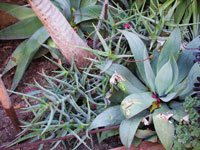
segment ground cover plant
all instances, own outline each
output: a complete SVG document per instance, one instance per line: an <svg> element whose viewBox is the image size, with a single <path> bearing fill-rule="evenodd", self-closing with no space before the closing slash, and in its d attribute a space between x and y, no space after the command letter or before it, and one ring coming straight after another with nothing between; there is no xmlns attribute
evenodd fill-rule
<svg viewBox="0 0 200 150"><path fill-rule="evenodd" d="M25 100L29 107L25 108L24 107L24 111L31 112L35 115L31 122L26 122L22 121L23 126L23 131L19 135L23 135L27 131L31 131L31 133L26 135L19 139L15 142L13 144L32 138L31 142L41 139L41 140L54 138L57 137L62 137L68 135L73 135L77 138L79 142L75 142L73 147L70 139L66 142L62 142L65 148L69 145L75 149L83 144L89 149L93 148L88 146L84 141L87 137L90 139L89 134L80 138L78 134L84 131L89 127L91 120L93 120L99 112L100 112L106 107L107 103L105 96L106 86L108 83L108 78L101 77L96 75L93 76L88 72L92 69L90 65L85 71L81 73L77 69L75 64L72 65L70 69L66 69L57 63L52 61L54 63L60 67L61 71L55 71L56 75L52 77L45 74L44 72L41 74L45 79L44 85L40 85L35 80L36 84L32 86L38 87L38 90L27 93L29 94L16 93L23 95L23 99ZM54 150L61 141L56 142L51 145ZM32 101L37 101L38 104L32 105ZM39 147L42 148L43 144Z"/></svg>
<svg viewBox="0 0 200 150"><path fill-rule="evenodd" d="M98 58L89 60L93 63L85 68L81 74L74 63L71 68L65 68L54 62L59 67L61 71L56 71L56 76L48 76L43 73L42 75L45 79L44 84L40 85L36 82L37 91L33 91L27 94L21 94L29 106L24 110L31 111L34 115L34 119L30 122L22 122L23 132L19 134L22 135L28 131L32 132L13 143L15 144L24 140L31 138L31 142L69 135L74 135L78 140L74 144L73 148L76 149L82 144L89 149L93 149L92 144L92 138L88 135L81 137L77 134L98 128L111 126L120 124L120 128L115 130L107 131L97 135L100 142L109 137L115 135L120 135L121 142L128 148L132 145L137 145L143 141L160 142L166 149L187 148L191 148L198 147L198 140L199 136L196 129L198 126L197 118L199 117L193 108L199 106L199 100L187 97L196 93L193 87L200 75L199 60L199 45L200 41L198 24L198 11L196 10L197 2L193 3L186 1L161 1L155 0L142 3L139 1L123 1L111 1L107 10L108 17L101 20L103 23L99 29L92 25L91 22L81 22L95 18L80 17L74 18L76 23L82 27L87 24L89 29L86 27L84 32L87 37L89 43L94 41L92 32L95 31L98 36L99 42L95 45L97 49L80 47L88 51L93 52ZM185 139L185 134L182 130L183 128L196 133ZM90 6L80 9L74 13L77 14L91 10ZM52 143L52 149L55 149L60 142ZM70 140L66 142L61 141L66 149ZM31 105L31 100L37 101L36 105ZM195 123L188 123L188 113L190 117L189 120ZM91 145L86 142L89 138L91 142ZM179 14L180 8L185 8ZM191 145L187 142L193 140ZM75 19L80 18L80 22ZM183 44L185 40L188 44ZM91 31L88 35L87 30ZM53 49L46 45L44 45L48 48ZM195 130L189 130L190 127ZM75 4L73 7L77 9ZM93 9L97 9L95 5ZM133 56L134 60L130 60ZM188 14L184 13L186 10ZM187 106L194 103L194 105Z"/></svg>

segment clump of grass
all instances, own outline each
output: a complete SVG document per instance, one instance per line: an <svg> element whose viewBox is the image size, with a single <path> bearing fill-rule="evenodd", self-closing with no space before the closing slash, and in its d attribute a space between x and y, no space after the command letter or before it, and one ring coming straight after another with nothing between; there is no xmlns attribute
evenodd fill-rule
<svg viewBox="0 0 200 150"><path fill-rule="evenodd" d="M22 121L23 126L23 131L18 135L23 135L27 131L31 132L16 141L12 145L25 140L29 139L33 142L39 140L49 139L57 137L61 137L69 135L74 135L77 140L72 147L75 149L83 143L88 149L92 149L83 140L90 139L88 135L80 137L78 134L81 132L86 132L91 122L106 106L108 101L105 97L105 94L107 90L108 79L104 76L98 75L98 72L95 74L88 73L92 71L94 72L96 68L92 68L93 64L92 64L81 72L77 69L75 63L68 69L61 66L57 63L47 58L52 62L59 66L60 71L54 71L55 76L48 76L43 71L41 75L45 80L44 85L40 85L36 80L34 86L38 88L38 90L29 92L30 93L25 94L14 92L12 93L23 95L23 99L25 100L29 107L23 109L27 112L32 112L34 116L31 122L26 122ZM62 142L62 143L66 148L66 143L62 141L57 142L52 144L52 149L56 148L58 144ZM31 101L37 101L37 105L31 105ZM39 147L42 148L43 144ZM70 139L67 141L70 142Z"/></svg>

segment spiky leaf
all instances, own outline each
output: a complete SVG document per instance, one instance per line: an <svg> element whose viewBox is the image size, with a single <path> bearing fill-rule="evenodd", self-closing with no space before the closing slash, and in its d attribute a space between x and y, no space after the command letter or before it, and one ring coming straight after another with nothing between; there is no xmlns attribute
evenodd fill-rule
<svg viewBox="0 0 200 150"><path fill-rule="evenodd" d="M0 31L0 39L4 40L15 39L24 39L29 37L42 26L42 24L37 17L33 17L29 18L22 20L19 22L17 22L17 23L10 26Z"/></svg>
<svg viewBox="0 0 200 150"><path fill-rule="evenodd" d="M41 43L45 42L49 36L48 33L44 27L43 27L38 30L29 38L25 44L27 45L23 47L20 47L25 49L21 50L21 51L23 55L19 61L17 65L17 69L15 74L11 88L11 90L14 90L17 86L23 75L26 69L31 61L33 57L36 53L38 49L39 48Z"/></svg>
<svg viewBox="0 0 200 150"><path fill-rule="evenodd" d="M1 9L10 14L16 18L20 20L21 20L35 16L35 14L32 9L25 6L21 6L12 4L4 3L0 3L0 9Z"/></svg>

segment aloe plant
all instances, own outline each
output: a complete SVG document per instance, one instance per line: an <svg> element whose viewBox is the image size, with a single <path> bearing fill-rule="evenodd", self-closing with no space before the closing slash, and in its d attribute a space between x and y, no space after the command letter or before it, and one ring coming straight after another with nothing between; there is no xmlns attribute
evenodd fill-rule
<svg viewBox="0 0 200 150"><path fill-rule="evenodd" d="M123 30L119 31L126 37L132 53L135 59L137 68L134 74L128 69L122 65L113 63L108 65L107 61L96 65L107 74L111 76L110 82L113 87L113 92L109 91L111 104L116 104L116 101L122 103L119 105L111 106L95 118L90 127L92 129L99 127L120 124L120 128L119 132L122 143L128 148L136 138L134 138L137 132L138 127L145 129L144 125L149 125L153 123L158 137L165 148L168 150L172 149L174 134L174 126L171 118L179 122L186 113L179 113L184 111L182 106L183 102L180 100L193 93L193 85L196 81L196 77L200 75L200 66L192 61L194 60L193 52L186 50L190 48L196 48L199 46L200 36L191 41L183 51L180 50L181 44L181 33L178 27L176 28L165 43L160 53L154 51L154 56L151 60L147 59L149 56L145 45L141 39L134 33ZM148 117L150 121L146 121ZM144 122L142 125L140 121ZM151 137L150 135L146 137ZM147 130L145 130L146 134Z"/></svg>

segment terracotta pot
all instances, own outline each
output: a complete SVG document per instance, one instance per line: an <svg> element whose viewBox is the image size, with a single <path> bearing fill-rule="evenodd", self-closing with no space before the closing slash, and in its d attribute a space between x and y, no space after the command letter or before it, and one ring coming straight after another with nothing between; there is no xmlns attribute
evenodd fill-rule
<svg viewBox="0 0 200 150"><path fill-rule="evenodd" d="M154 143L146 141L143 141L138 147L132 146L128 149L130 150L165 150L165 149L162 145L158 143ZM127 150L127 148L125 146L121 146L121 147L110 149L111 150Z"/></svg>

